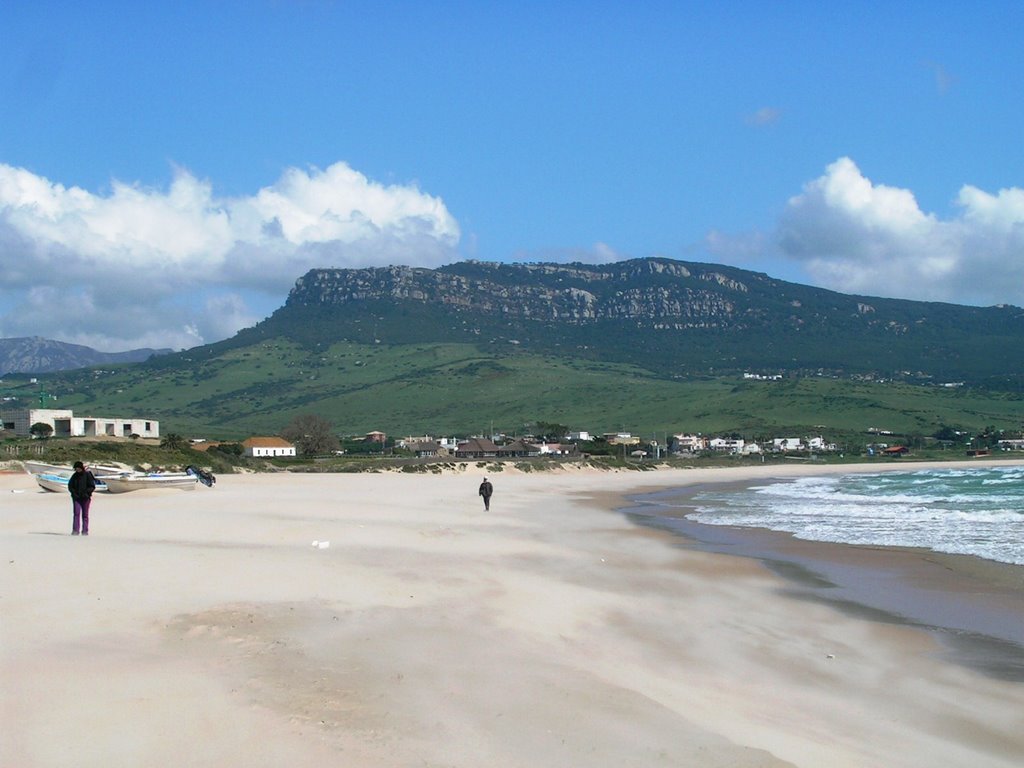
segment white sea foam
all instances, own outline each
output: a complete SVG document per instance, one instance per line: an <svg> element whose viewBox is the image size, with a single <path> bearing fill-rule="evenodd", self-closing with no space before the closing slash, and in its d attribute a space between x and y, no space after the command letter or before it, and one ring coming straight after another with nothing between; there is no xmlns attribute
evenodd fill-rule
<svg viewBox="0 0 1024 768"><path fill-rule="evenodd" d="M843 543L926 548L940 552L967 554L998 561L1024 565L1024 468L1016 466L992 468L942 469L806 478L756 487L737 493L706 492L695 498L696 510L687 517L706 524L765 528L793 533L797 538Z"/></svg>

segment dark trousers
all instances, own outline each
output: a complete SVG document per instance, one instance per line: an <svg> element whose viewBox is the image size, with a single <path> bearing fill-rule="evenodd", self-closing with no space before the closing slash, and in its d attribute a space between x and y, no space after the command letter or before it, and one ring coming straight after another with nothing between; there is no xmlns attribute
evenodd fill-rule
<svg viewBox="0 0 1024 768"><path fill-rule="evenodd" d="M485 510L489 510L490 495L483 495L482 497L484 502L485 508Z"/></svg>
<svg viewBox="0 0 1024 768"><path fill-rule="evenodd" d="M73 533L80 533L87 534L89 527L89 510L91 502L91 498L87 497L83 499L73 499Z"/></svg>

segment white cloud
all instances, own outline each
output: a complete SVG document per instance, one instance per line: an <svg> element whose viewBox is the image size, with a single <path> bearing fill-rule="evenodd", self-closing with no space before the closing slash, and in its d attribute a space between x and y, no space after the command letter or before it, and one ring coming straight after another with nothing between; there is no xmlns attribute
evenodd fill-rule
<svg viewBox="0 0 1024 768"><path fill-rule="evenodd" d="M787 259L801 267L811 283L848 293L982 305L1002 303L1024 304L1024 190L1015 187L992 194L968 185L959 190L954 215L944 218L922 211L911 190L874 183L863 175L853 160L844 157L829 165L822 176L806 184L802 192L788 201L773 237L760 254ZM750 235L731 238L713 231L706 239L706 248L715 255L737 263L755 260L750 247L758 243Z"/></svg>
<svg viewBox="0 0 1024 768"><path fill-rule="evenodd" d="M22 169L0 164L0 255L4 276L0 291L0 335L40 335L111 350L140 346L190 346L223 338L266 315L258 309L280 306L294 281L311 267L360 267L393 264L437 266L455 259L460 230L441 199L427 195L412 185L379 185L341 162L322 170L288 169L277 182L249 197L217 198L210 183L177 168L168 190L151 189L115 181L106 196L55 183Z"/></svg>

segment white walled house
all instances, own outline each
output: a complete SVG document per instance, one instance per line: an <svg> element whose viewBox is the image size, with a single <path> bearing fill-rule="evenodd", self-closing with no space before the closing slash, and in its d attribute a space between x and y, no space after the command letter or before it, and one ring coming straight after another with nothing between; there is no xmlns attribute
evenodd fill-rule
<svg viewBox="0 0 1024 768"><path fill-rule="evenodd" d="M680 452L686 451L695 452L706 450L708 446L708 442L706 438L699 435L677 434L672 436L675 451Z"/></svg>
<svg viewBox="0 0 1024 768"><path fill-rule="evenodd" d="M738 453L742 451L745 444L744 439L720 438L714 438L709 441L708 446L712 450L720 452Z"/></svg>
<svg viewBox="0 0 1024 768"><path fill-rule="evenodd" d="M296 449L294 445L280 437L274 436L258 436L249 438L242 442L244 456L255 458L290 457L296 457Z"/></svg>
<svg viewBox="0 0 1024 768"><path fill-rule="evenodd" d="M16 436L29 437L32 424L40 423L47 424L53 429L52 437L115 437L128 438L135 435L141 438L160 438L159 421L151 419L84 416L75 416L71 409L19 409L0 410L0 419L4 429L12 430Z"/></svg>
<svg viewBox="0 0 1024 768"><path fill-rule="evenodd" d="M834 443L828 443L823 437L819 436L808 439L808 446L811 451L832 452L837 450L837 445Z"/></svg>
<svg viewBox="0 0 1024 768"><path fill-rule="evenodd" d="M806 447L799 438L777 438L773 439L773 450L777 452L794 451L804 450Z"/></svg>

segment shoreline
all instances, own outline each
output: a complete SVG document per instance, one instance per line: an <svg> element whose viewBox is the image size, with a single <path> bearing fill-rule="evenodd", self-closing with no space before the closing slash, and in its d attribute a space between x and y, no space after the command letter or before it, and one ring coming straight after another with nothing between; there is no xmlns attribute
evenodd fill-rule
<svg viewBox="0 0 1024 768"><path fill-rule="evenodd" d="M916 627L870 621L819 602L792 599L780 577L752 559L701 551L668 532L639 525L620 512L626 497L700 483L757 482L781 473L772 471L690 470L641 473L487 473L496 488L488 513L475 493L484 470L448 475L225 475L213 489L138 491L95 498L89 538L70 537L67 496L40 492L31 476L0 475L0 661L1 763L36 768L183 763L202 768L322 764L369 768L421 765L494 768L661 765L683 768L977 768L1017 768L1024 759L1024 686L945 660L932 636ZM810 470L801 465L781 474L795 477Z"/></svg>
<svg viewBox="0 0 1024 768"><path fill-rule="evenodd" d="M754 559L785 582L779 592L795 600L820 602L851 615L869 620L921 629L939 640L949 659L1005 681L1024 682L1024 566L998 562L971 555L941 553L925 548L849 544L802 539L790 533L763 528L709 525L686 519L693 498L707 488L745 490L760 482L705 483L625 497L629 503L617 510L638 524L667 532L700 551Z"/></svg>

